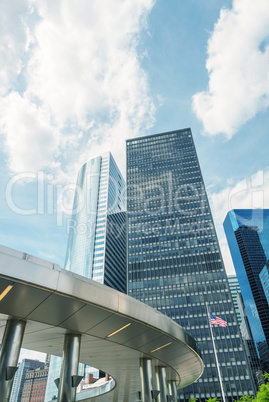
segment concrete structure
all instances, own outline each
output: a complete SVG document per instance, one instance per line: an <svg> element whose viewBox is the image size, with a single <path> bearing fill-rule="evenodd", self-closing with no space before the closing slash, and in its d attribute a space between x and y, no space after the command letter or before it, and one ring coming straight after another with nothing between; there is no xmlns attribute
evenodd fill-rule
<svg viewBox="0 0 269 402"><path fill-rule="evenodd" d="M68 362L65 372L60 380L58 402L75 401L70 398L72 389L76 386L79 380L76 373L78 355L82 363L96 367L106 372L113 377L108 383L109 392L101 396L90 395L88 390L78 395L77 400L91 401L128 401L133 402L137 400L140 390L143 402L150 400L151 392L155 393L157 383L154 375L151 382L149 378L150 372L155 373L159 366L165 367L168 393L174 394L176 385L179 389L188 385L199 378L203 371L203 362L200 356L194 339L180 326L159 312L130 297L103 285L62 269L57 265L11 249L0 246L0 336L3 337L5 331L12 333L15 326L18 330L17 334L24 348L61 356L64 348L64 361ZM0 359L0 386L12 384L12 367L16 367L17 347L3 344ZM140 377L149 385L141 389ZM5 390L4 402L9 400L8 390ZM20 323L24 323L24 333L19 329ZM68 396L69 400L65 398L66 387L69 387ZM146 369L141 363L143 359L147 360ZM8 360L5 356L11 356L14 360Z"/></svg>
<svg viewBox="0 0 269 402"><path fill-rule="evenodd" d="M199 343L205 364L205 373L198 381L179 393L180 401L188 401L190 397L197 398L199 402L204 402L210 397L221 398L221 389L219 383L206 306L207 301L210 312L227 321L228 325L224 328L214 326L213 331L216 338L216 343L225 392L226 400L230 402L240 397L243 393L254 394L255 391L251 381L230 292L211 213L191 131L187 129L180 130L127 140L127 218L128 248L128 294L158 310L186 328Z"/></svg>

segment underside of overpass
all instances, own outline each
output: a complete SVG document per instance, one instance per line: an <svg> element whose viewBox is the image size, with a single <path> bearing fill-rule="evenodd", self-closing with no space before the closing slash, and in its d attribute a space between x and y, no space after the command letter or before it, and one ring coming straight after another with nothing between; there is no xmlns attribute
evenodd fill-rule
<svg viewBox="0 0 269 402"><path fill-rule="evenodd" d="M64 347L66 347L66 363L71 349L73 353L76 346L67 347L67 339L78 339L80 351L79 358L80 362L97 368L109 374L112 378L101 396L97 396L90 390L78 394L75 400L94 401L123 401L130 402L151 400L147 393L156 392L156 401L166 391L167 400L172 400L175 387L182 388L196 381L203 373L203 363L194 339L178 324L154 309L128 296L103 285L67 271L52 263L0 245L0 336L3 344L4 333L8 320L15 324L22 322L26 324L22 332L22 347L62 357ZM7 353L11 346L2 347L0 362L0 390L2 382L6 388L12 384L12 378L7 381ZM164 386L163 381L167 382L167 391L160 389ZM72 359L67 362L68 370L73 363ZM64 400L58 396L58 401Z"/></svg>

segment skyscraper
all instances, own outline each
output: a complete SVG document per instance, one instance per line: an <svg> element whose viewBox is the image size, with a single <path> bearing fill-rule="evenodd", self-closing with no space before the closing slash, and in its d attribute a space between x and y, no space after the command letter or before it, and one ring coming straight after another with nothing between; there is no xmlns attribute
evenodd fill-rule
<svg viewBox="0 0 269 402"><path fill-rule="evenodd" d="M29 370L33 370L38 368L42 366L44 366L44 362L43 362L36 360L27 359L23 359L22 362L19 363L17 372L16 372L12 389L10 398L10 402L21 402L23 390L25 379L26 374Z"/></svg>
<svg viewBox="0 0 269 402"><path fill-rule="evenodd" d="M228 275L228 281L236 314L242 337L244 347L249 366L250 373L252 376L252 380L256 386L256 392L258 389L259 384L260 386L259 379L260 377L263 378L262 375L260 363L258 356L253 338L251 332L244 304L241 293L239 284L238 279L236 275Z"/></svg>
<svg viewBox="0 0 269 402"><path fill-rule="evenodd" d="M259 275L263 288L268 304L269 304L269 262L268 260L265 266L262 270Z"/></svg>
<svg viewBox="0 0 269 402"><path fill-rule="evenodd" d="M224 227L233 260L239 283L253 338L257 348L260 357L263 370L269 371L269 308L259 275L264 267L268 258L265 254L269 252L269 210L233 210L228 213L224 223Z"/></svg>
<svg viewBox="0 0 269 402"><path fill-rule="evenodd" d="M247 367L245 353L243 349L227 279L222 260L191 131L190 128L176 131L127 140L127 210L128 250L128 294L148 304L166 314L185 328L199 343L205 365L205 372L198 382L180 391L180 401L195 397L204 402L210 396L221 397L221 393L206 308L207 301L210 311L228 322L228 326L224 328L215 326L214 331L226 396L230 401L245 392L250 393L254 392Z"/></svg>
<svg viewBox="0 0 269 402"><path fill-rule="evenodd" d="M261 366L256 347L252 334L249 323L244 303L240 290L237 294L237 304L239 312L241 318L240 329L246 354L248 358L250 369L252 373L254 383L256 384L256 388L263 383L263 380Z"/></svg>
<svg viewBox="0 0 269 402"><path fill-rule="evenodd" d="M66 269L126 293L126 223L125 190L125 182L110 152L105 154L94 158L83 165L78 174L73 210L73 214L72 218L69 222L69 235L65 266Z"/></svg>
<svg viewBox="0 0 269 402"><path fill-rule="evenodd" d="M31 369L26 372L25 377L21 398L21 402L43 402L44 400L47 381L49 367L48 362L36 369Z"/></svg>
<svg viewBox="0 0 269 402"><path fill-rule="evenodd" d="M122 292L126 293L126 217L125 194L125 182L110 152L91 159L83 165L78 174L72 217L68 222L69 234L65 265L65 269L111 287ZM61 358L53 356L50 365L45 401L50 401L53 396L57 395L57 389L54 383L54 379L60 376ZM97 376L100 371L90 367L80 365L80 374L87 378L89 372Z"/></svg>
<svg viewBox="0 0 269 402"><path fill-rule="evenodd" d="M239 291L240 293L240 288L237 277L236 275L230 275L226 278L228 278L228 281L230 289L233 302L237 318L239 326L242 320L239 309L238 305L238 301L237 296Z"/></svg>

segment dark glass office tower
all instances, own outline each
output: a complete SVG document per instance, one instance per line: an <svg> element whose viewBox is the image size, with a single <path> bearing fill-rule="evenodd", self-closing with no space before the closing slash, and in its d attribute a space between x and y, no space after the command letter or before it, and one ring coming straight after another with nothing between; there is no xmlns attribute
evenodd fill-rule
<svg viewBox="0 0 269 402"><path fill-rule="evenodd" d="M244 303L240 290L237 294L237 305L240 313L241 319L240 329L243 341L244 347L245 345L245 350L253 377L253 381L256 383L256 388L264 382L263 379L260 361L250 327L249 322Z"/></svg>
<svg viewBox="0 0 269 402"><path fill-rule="evenodd" d="M250 372L252 375L252 380L256 386L256 390L258 390L258 386L261 385L259 378L263 378L261 368L260 362L250 328L249 323L246 312L237 276L235 275L228 276L228 281L236 314L237 318L238 324L239 325L245 351L248 361Z"/></svg>
<svg viewBox="0 0 269 402"><path fill-rule="evenodd" d="M207 301L210 311L228 322L227 328L215 326L213 330L215 337L227 401L231 401L243 393L251 394L254 390L249 374L226 275L223 264L194 144L190 128L176 131L127 140L127 196L128 262L128 291L130 295L150 305L170 317L184 327L199 343L205 365L205 372L198 382L180 391L179 395L180 401L188 401L190 397L195 397L204 402L207 398L217 396L220 400L221 394L206 308Z"/></svg>
<svg viewBox="0 0 269 402"><path fill-rule="evenodd" d="M260 357L263 370L269 371L269 307L259 275L267 262L269 249L269 210L256 209L258 210L234 210L229 212L224 223L224 227L233 260L239 283L253 337Z"/></svg>
<svg viewBox="0 0 269 402"><path fill-rule="evenodd" d="M263 288L265 295L267 299L268 305L269 303L269 262L268 260L265 266L259 275Z"/></svg>
<svg viewBox="0 0 269 402"><path fill-rule="evenodd" d="M240 288L237 277L236 275L231 275L227 277L228 279L228 283L230 288L232 299L234 306L238 322L239 326L240 325L242 320L239 309L238 304L237 296L240 291Z"/></svg>

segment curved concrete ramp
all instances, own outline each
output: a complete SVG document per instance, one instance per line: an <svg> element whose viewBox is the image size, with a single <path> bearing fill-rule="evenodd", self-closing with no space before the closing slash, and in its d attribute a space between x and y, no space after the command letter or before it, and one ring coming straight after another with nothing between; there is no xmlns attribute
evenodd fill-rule
<svg viewBox="0 0 269 402"><path fill-rule="evenodd" d="M109 373L114 378L116 385L112 391L90 401L136 401L140 385L139 360L144 357L152 359L152 367L165 366L168 380L176 380L178 388L185 387L198 379L203 371L203 363L194 340L183 328L167 317L148 306L126 295L100 284L69 272L54 264L0 245L0 295L10 284L12 288L0 302L0 336L2 337L8 315L27 321L22 347L55 355L61 356L65 333L77 333L82 335L80 361Z"/></svg>

